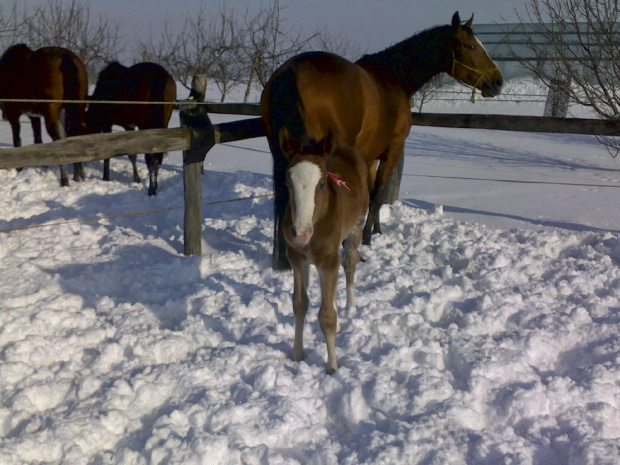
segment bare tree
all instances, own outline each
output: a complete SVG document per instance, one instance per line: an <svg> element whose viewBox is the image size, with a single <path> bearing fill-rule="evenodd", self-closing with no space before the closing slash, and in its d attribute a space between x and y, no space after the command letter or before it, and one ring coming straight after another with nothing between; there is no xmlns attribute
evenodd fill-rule
<svg viewBox="0 0 620 465"><path fill-rule="evenodd" d="M281 4L280 0L273 0L270 4L261 6L257 13L252 13L247 8L244 16L245 34L244 46L242 52L248 67L247 74L248 78L244 102L248 100L251 89L257 79L261 89L276 69L289 58L305 49L317 35L315 34L305 38L300 30L296 31L286 29L286 18L282 15L286 6Z"/></svg>
<svg viewBox="0 0 620 465"><path fill-rule="evenodd" d="M424 104L433 99L436 93L436 91L444 85L444 74L440 73L432 78L417 91L411 99L410 104L412 108L417 108L419 113L422 113Z"/></svg>
<svg viewBox="0 0 620 465"><path fill-rule="evenodd" d="M48 0L44 5L37 8L30 14L24 12L21 18L23 24L19 30L18 39L26 43L33 48L45 46L58 46L68 48L81 58L90 72L94 72L102 63L115 59L124 51L125 45L120 35L120 23L111 20L103 14L93 14L89 2L77 0Z"/></svg>
<svg viewBox="0 0 620 465"><path fill-rule="evenodd" d="M359 44L355 42L346 35L338 34L334 34L326 30L320 30L314 38L312 44L316 50L320 50L332 53L343 57L354 62L361 58L368 50L362 50Z"/></svg>
<svg viewBox="0 0 620 465"><path fill-rule="evenodd" d="M242 46L242 40L234 9L223 4L215 15L203 2L196 13L186 14L183 25L179 31L175 31L167 19L157 40L150 39L140 44L141 52L146 54L150 60L157 62L168 69L175 78L185 87L190 90L193 75L203 75L218 80L218 86L228 92L232 86L231 82L223 82L222 79L236 79L236 74L231 71L229 64L233 62L231 55ZM218 64L220 60L224 62Z"/></svg>
<svg viewBox="0 0 620 465"><path fill-rule="evenodd" d="M618 87L620 83L620 29L618 25L620 14L617 0L530 0L526 7L526 15L520 18L522 24L530 23L524 28L526 45L536 59L519 60L523 66L549 86L560 82L573 84L565 87L572 101L590 108L602 118L617 118L620 114L620 95Z"/></svg>

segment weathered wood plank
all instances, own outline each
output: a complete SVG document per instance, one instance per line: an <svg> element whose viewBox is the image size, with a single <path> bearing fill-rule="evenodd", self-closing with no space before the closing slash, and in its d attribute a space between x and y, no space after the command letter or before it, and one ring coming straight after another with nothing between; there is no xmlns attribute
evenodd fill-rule
<svg viewBox="0 0 620 465"><path fill-rule="evenodd" d="M42 166L71 163L78 161L94 161L122 155L186 150L189 146L190 138L189 128L177 128L175 129L154 129L139 131L124 131L106 134L98 134L72 137L50 143L29 145L17 148L0 149L0 169L21 167Z"/></svg>
<svg viewBox="0 0 620 465"><path fill-rule="evenodd" d="M262 122L262 118L254 118L222 123L214 125L215 133L215 140L216 144L236 141L265 136L264 130Z"/></svg>
<svg viewBox="0 0 620 465"><path fill-rule="evenodd" d="M529 116L458 114L412 113L413 125L459 128L482 129L535 132L585 134L593 135L614 136L620 135L620 121L572 118L556 118Z"/></svg>
<svg viewBox="0 0 620 465"><path fill-rule="evenodd" d="M184 214L184 255L189 256L195 255L202 256L202 221L203 219L202 206L201 173L202 163L193 162L195 163L184 163L183 170L184 192L184 203L185 207Z"/></svg>

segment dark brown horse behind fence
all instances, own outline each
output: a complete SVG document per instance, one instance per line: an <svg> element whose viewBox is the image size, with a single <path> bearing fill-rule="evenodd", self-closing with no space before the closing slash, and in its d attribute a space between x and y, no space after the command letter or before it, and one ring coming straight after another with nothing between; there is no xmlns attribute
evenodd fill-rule
<svg viewBox="0 0 620 465"><path fill-rule="evenodd" d="M328 132L325 138L319 142L303 139L299 141L290 135L285 127L281 129L279 144L288 162L287 184L290 195L283 219L282 227L287 246L286 251L294 272L293 306L295 315L295 336L292 358L296 361L303 360L303 328L309 304L307 291L310 265L314 264L319 272L322 298L319 313L319 322L327 344L328 372L333 373L337 368L335 349L335 338L338 327L336 292L340 260L339 253L340 244L343 244L343 266L345 271L348 308L355 305L354 288L354 276L356 267L360 259L358 251L369 202L366 163L359 153L350 148L335 147L332 133Z"/></svg>
<svg viewBox="0 0 620 465"><path fill-rule="evenodd" d="M89 132L111 132L113 125L122 126L125 130L142 129L158 129L167 127L176 101L176 85L171 75L160 65L148 62L138 63L128 68L114 61L100 72L91 101L117 101L119 104L90 103L87 115ZM148 195L157 194L158 172L163 160L163 153L146 153L145 158L149 173L149 184ZM134 182L140 182L136 164L136 155L130 156L133 167ZM103 180L109 180L109 160L104 160ZM155 104L133 104L120 102L152 102Z"/></svg>
<svg viewBox="0 0 620 465"><path fill-rule="evenodd" d="M331 129L337 146L349 146L361 153L372 172L369 179L376 179L370 189L370 208L364 231L364 244L370 244L372 229L380 233L379 212L383 190L394 168L402 160L405 140L410 131L412 120L409 102L412 95L434 76L442 71L482 92L483 97L491 97L499 94L503 84L501 73L471 29L473 17L462 26L458 12L453 15L451 24L426 30L381 52L363 57L354 64L336 55L323 52L304 53L289 60L275 72L265 87L261 99L261 111L274 162L275 211L273 265L275 269L288 268L281 226L288 197L285 181L288 162L279 143L280 129L285 128L297 139L307 136L319 140ZM374 177L375 161L381 162Z"/></svg>
<svg viewBox="0 0 620 465"><path fill-rule="evenodd" d="M86 100L88 88L88 78L84 64L72 51L58 47L44 47L34 51L24 44L11 46L0 58L0 99L14 99L27 101L2 102L4 116L11 124L14 147L21 147L20 126L19 117L25 113L31 118L35 143L42 143L40 115L44 117L47 131L52 139L56 140L69 136L81 135L86 132L85 121ZM74 163L74 181L84 180L82 163ZM68 178L61 164L61 185L68 186ZM47 100L44 102L35 102L26 100ZM85 103L64 102L81 100Z"/></svg>

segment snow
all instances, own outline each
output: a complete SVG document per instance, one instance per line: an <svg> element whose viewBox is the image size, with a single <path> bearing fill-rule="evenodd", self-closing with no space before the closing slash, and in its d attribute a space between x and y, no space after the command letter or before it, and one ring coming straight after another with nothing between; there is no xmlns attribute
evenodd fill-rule
<svg viewBox="0 0 620 465"><path fill-rule="evenodd" d="M112 182L100 181L102 163L87 164L87 182L59 188L57 168L0 171L0 463L5 464L390 464L540 464L593 465L620 464L620 226L618 165L594 137L414 127L407 143L401 201L382 209L383 234L360 250L366 261L358 266L356 282L357 307L340 313L342 330L337 337L338 372L325 374L326 348L316 317L320 296L315 272L310 287L311 308L305 330L306 359L298 364L289 359L293 341L292 275L270 270L272 224L271 163L264 138L215 147L209 155L203 180L203 257L183 257L183 193L181 154L168 153L161 171L158 197L146 196L146 183L131 184L131 168L126 158L112 161ZM542 114L543 104L483 100L425 103L425 111ZM531 81L508 82L510 92L541 92ZM0 121L1 145L10 146L9 123ZM341 308L346 298L342 275L338 297Z"/></svg>

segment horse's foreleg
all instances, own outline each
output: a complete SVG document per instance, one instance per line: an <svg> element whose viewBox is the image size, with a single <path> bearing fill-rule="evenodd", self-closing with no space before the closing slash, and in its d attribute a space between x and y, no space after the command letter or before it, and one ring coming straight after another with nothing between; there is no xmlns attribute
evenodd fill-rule
<svg viewBox="0 0 620 465"><path fill-rule="evenodd" d="M361 260L358 250L362 240L363 230L366 215L364 214L360 216L355 227L347 238L343 241L343 265L345 272L347 301L346 306L347 309L355 307L356 303L355 294L355 282L354 277L357 265Z"/></svg>
<svg viewBox="0 0 620 465"><path fill-rule="evenodd" d="M145 156L146 163L148 168L149 178L149 183L148 196L157 195L158 181L158 175L159 169L163 161L163 153L157 153L151 154L147 153Z"/></svg>
<svg viewBox="0 0 620 465"><path fill-rule="evenodd" d="M295 338L291 358L295 361L300 361L304 359L303 340L303 332L306 315L308 310L309 302L307 291L309 280L309 271L310 263L296 256L293 251L290 251L292 257L291 262L293 266L294 281L293 302L293 306L295 318Z"/></svg>
<svg viewBox="0 0 620 465"><path fill-rule="evenodd" d="M319 311L319 321L321 329L324 335L327 347L327 370L328 374L333 374L338 368L336 356L336 335L338 327L338 320L337 309L335 303L339 263L339 258L337 253L332 256L325 258L324 265L319 271L322 297L321 302L321 307Z"/></svg>

